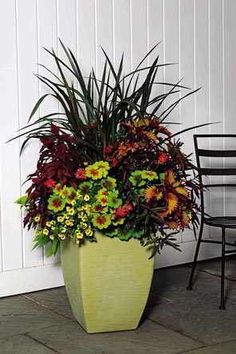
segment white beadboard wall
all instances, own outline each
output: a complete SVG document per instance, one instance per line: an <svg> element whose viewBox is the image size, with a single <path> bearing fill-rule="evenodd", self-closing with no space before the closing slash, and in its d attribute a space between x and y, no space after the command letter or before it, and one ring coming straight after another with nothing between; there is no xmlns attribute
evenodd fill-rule
<svg viewBox="0 0 236 354"><path fill-rule="evenodd" d="M12 137L18 128L25 124L35 101L46 89L34 78L33 73L42 72L37 63L52 67L51 60L41 47L55 48L59 51L58 38L75 51L85 73L93 66L101 74L103 58L100 46L104 48L115 64L125 51L125 67L127 71L135 67L139 59L155 44L160 41L158 51L162 62L177 63L160 71L159 81L176 81L183 76L183 83L193 88L202 87L201 91L180 104L170 117L171 121L180 122L185 127L206 122L222 122L197 131L202 132L225 132L236 133L235 117L236 113L236 72L235 68L236 48L236 0L9 0L0 2L0 110L1 114L0 147L0 201L1 205L0 252L0 296L4 296L62 285L63 281L58 259L47 259L41 250L32 250L32 241L33 233L22 229L22 215L14 201L25 189L23 182L28 174L34 170L38 154L38 142L32 143L20 159L19 153L20 145L19 139L5 145L6 140ZM195 243L192 233L187 232L180 237L183 251L181 254L167 247L157 261L157 267L191 261ZM192 132L182 135L188 152L193 151ZM202 258L217 255L216 249L205 247L201 255ZM55 103L51 103L42 108L40 113L56 110ZM215 208L214 198L210 201Z"/></svg>

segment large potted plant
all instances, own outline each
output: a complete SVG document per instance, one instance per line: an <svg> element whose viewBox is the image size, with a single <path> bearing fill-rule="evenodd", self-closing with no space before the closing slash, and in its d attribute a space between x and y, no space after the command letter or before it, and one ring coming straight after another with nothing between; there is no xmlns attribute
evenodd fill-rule
<svg viewBox="0 0 236 354"><path fill-rule="evenodd" d="M146 303L151 283L153 271L153 256L166 245L179 248L174 236L182 230L198 223L196 199L198 185L194 175L188 172L194 168L189 158L182 151L182 142L165 126L164 121L180 100L192 93L188 91L184 96L162 109L166 99L177 93L183 87L178 84L157 83L156 78L160 65L157 56L150 66L143 67L144 61L153 50L147 54L134 71L125 75L123 71L123 56L116 70L104 51L105 64L100 80L92 70L88 78L84 78L79 65L73 53L61 43L67 61L63 61L54 51L47 50L54 60L57 67L57 72L48 71L51 77L38 75L39 80L49 87L49 92L39 99L32 112L28 125L24 127L18 136L26 136L22 150L30 139L39 139L42 145L36 171L27 177L30 184L25 196L19 198L17 202L25 208L24 226L35 229L34 247L46 246L49 257L61 249L61 259L66 288L74 315L87 332L97 332L133 329L137 327ZM58 101L62 110L35 119L35 114L44 100L50 97ZM152 88L165 85L165 93L153 95Z"/></svg>

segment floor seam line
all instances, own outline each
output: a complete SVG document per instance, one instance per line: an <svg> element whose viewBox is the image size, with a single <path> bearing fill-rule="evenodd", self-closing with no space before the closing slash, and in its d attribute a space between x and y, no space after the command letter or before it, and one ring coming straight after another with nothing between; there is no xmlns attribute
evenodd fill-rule
<svg viewBox="0 0 236 354"><path fill-rule="evenodd" d="M41 303L26 295L20 295L22 296L28 300L32 302L45 309L46 309L51 312L64 318L73 322L77 322L75 320L60 313L51 309L51 308Z"/></svg>
<svg viewBox="0 0 236 354"><path fill-rule="evenodd" d="M210 275L214 277L221 278L221 275L218 275L210 272L206 270L202 269L203 270L198 270L198 272L202 272ZM229 281L236 282L236 280L230 278L226 276L225 275L225 279Z"/></svg>
<svg viewBox="0 0 236 354"><path fill-rule="evenodd" d="M24 336L29 338L36 342L37 343L42 345L48 349L52 350L55 354L56 353L60 354L61 353L57 351L52 347L51 347L45 343L32 336L28 333L25 333Z"/></svg>
<svg viewBox="0 0 236 354"><path fill-rule="evenodd" d="M203 342L198 339L196 339L186 334L181 332L181 331L176 330L172 328L167 327L161 323L148 317L148 318L151 322L155 323L168 330L170 330L181 335L182 335L187 338L199 343L200 344L205 345L207 344Z"/></svg>
<svg viewBox="0 0 236 354"><path fill-rule="evenodd" d="M230 340L219 342L212 343L204 345L203 346L198 348L192 349L182 352L176 353L177 354L182 354L191 353L191 351L193 351L197 349L208 348L213 347L220 344L226 344L232 342L234 342L236 339L230 339Z"/></svg>

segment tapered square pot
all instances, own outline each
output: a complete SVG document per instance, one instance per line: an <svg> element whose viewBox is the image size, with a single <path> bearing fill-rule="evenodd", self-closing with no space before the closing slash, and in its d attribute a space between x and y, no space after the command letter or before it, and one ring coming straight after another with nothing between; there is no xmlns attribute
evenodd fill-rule
<svg viewBox="0 0 236 354"><path fill-rule="evenodd" d="M149 293L153 274L154 262L153 258L149 259L150 253L146 248L141 246L138 240L132 239L128 241L121 241L117 238L112 239L97 232L97 242L79 246L76 245L72 242L63 242L61 253L61 258L66 290L73 313L76 319L85 330L89 333L129 330L137 328L145 307Z"/></svg>

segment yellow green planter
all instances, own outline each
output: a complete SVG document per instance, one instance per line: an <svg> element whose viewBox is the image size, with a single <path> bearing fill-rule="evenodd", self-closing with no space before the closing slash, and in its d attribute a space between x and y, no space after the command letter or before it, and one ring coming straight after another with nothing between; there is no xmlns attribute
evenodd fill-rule
<svg viewBox="0 0 236 354"><path fill-rule="evenodd" d="M135 329L138 325L147 301L152 279L154 262L153 259L148 259L150 255L146 248L142 247L138 241L133 239L129 240L128 242L110 238L98 233L96 236L98 243L91 243L78 247L72 242L66 242L62 247L61 258L64 278L67 292L73 313L76 319L85 330L89 333L128 330Z"/></svg>

